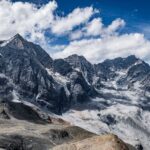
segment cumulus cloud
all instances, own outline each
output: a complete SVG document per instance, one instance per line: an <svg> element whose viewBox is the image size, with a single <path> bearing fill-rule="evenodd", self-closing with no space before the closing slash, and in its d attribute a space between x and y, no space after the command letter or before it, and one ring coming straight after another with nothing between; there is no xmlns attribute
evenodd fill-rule
<svg viewBox="0 0 150 150"><path fill-rule="evenodd" d="M57 17L56 21L54 23L52 28L52 32L59 35L63 34L69 31L72 31L73 28L79 25L83 24L87 22L91 16L92 16L99 11L95 9L92 8L94 7L87 7L85 8L77 8L72 11L74 12L72 12L65 17Z"/></svg>
<svg viewBox="0 0 150 150"><path fill-rule="evenodd" d="M113 24L110 24L106 30L105 29L106 34L112 34L118 30L119 29L125 26L125 21L123 19L119 18L115 20L111 23Z"/></svg>
<svg viewBox="0 0 150 150"><path fill-rule="evenodd" d="M85 56L87 59L93 63L97 63L102 61L106 59L110 59L118 57L125 57L129 55L136 54L136 56L137 56L144 59L149 59L150 57L150 51L149 53L150 47L150 42L144 38L144 35L137 33L133 33L135 34L127 34L116 36L117 35L107 37L94 39L94 38L89 39L85 39L73 41L62 51L54 54L56 55L54 55L55 58L66 57L72 54L77 54Z"/></svg>
<svg viewBox="0 0 150 150"><path fill-rule="evenodd" d="M35 5L31 3L16 2L12 2L7 0L0 0L0 40L4 40L9 38L19 33L26 38L34 42L38 43L42 46L48 49L51 49L55 58L66 57L72 54L77 54L85 56L89 60L94 63L103 61L105 59L109 59L121 56L121 57L125 57L129 55L134 54L141 58L150 62L150 41L145 38L143 34L136 33L124 34L120 34L119 29L122 29L125 25L125 21L120 18L114 20L111 24L107 26L103 24L101 17L95 19L94 15L100 12L92 7L77 8L65 16L58 16L56 10L58 6L57 5L56 1L51 1L39 8ZM54 35L54 39L62 36L68 37L70 43L66 45L58 45L52 46L53 37ZM50 34L50 38L44 34L46 33Z"/></svg>
<svg viewBox="0 0 150 150"><path fill-rule="evenodd" d="M79 39L82 37L83 37L84 34L82 30L76 30L78 31L71 32L69 35L70 40L74 40Z"/></svg>
<svg viewBox="0 0 150 150"><path fill-rule="evenodd" d="M98 12L97 10L92 7L78 8L75 9L70 13L66 16L62 17L60 17L55 13L54 13L57 8L57 4L56 1L51 1L48 3L39 8L35 5L31 3L25 2L27 3L19 2L13 2L6 0L1 0L0 3L0 26L1 24L0 33L0 40L4 40L9 38L13 36L18 33L25 37L26 38L32 41L40 44L45 47L49 47L49 39L45 36L45 32L49 32L49 34L57 35L61 35L70 31L75 27L85 23L89 20L91 16Z"/></svg>
<svg viewBox="0 0 150 150"><path fill-rule="evenodd" d="M90 22L89 22L85 28L86 33L84 34L91 36L97 36L101 34L102 34L103 30L103 26L102 19L100 18L95 18Z"/></svg>
<svg viewBox="0 0 150 150"><path fill-rule="evenodd" d="M125 26L125 21L122 19L118 18L113 21L112 22L108 27L106 26L104 26L103 22L102 24L102 19L100 18L94 18L94 19L87 23L82 29L77 29L79 30L70 33L70 39L72 40L76 40L81 38L82 37L95 37L99 36L104 37L116 34L118 34L118 29L120 29Z"/></svg>
<svg viewBox="0 0 150 150"><path fill-rule="evenodd" d="M11 37L17 33L19 33L23 36L25 36L28 34L30 34L33 41L37 40L41 39L40 40L44 41L45 38L43 30L49 29L54 19L53 11L57 8L57 6L56 2L52 1L40 8L37 8L37 6L33 4L29 3L17 2L13 2L5 0L1 0L3 1L0 1L0 26L1 24L0 31L0 40L7 39Z"/></svg>

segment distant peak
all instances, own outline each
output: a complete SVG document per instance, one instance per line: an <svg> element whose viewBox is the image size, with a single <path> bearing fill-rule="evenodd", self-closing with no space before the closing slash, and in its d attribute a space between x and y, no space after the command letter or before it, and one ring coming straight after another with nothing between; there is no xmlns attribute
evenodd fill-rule
<svg viewBox="0 0 150 150"><path fill-rule="evenodd" d="M73 54L69 56L67 57L80 57L80 56L76 54Z"/></svg>
<svg viewBox="0 0 150 150"><path fill-rule="evenodd" d="M10 45L12 46L15 45L13 46L17 45L20 46L20 49L22 47L23 49L23 44L24 44L26 40L19 34L16 34L16 35L7 40L1 41L0 42L0 47L3 47L9 44L10 47ZM18 44L19 44L20 45L18 45Z"/></svg>
<svg viewBox="0 0 150 150"><path fill-rule="evenodd" d="M119 57L112 59L107 59L103 61L105 62L109 63L107 62L112 62L125 61L138 61L140 59L138 58L134 55L130 55L126 57Z"/></svg>
<svg viewBox="0 0 150 150"><path fill-rule="evenodd" d="M24 40L24 39L20 34L16 34L12 39L15 39Z"/></svg>
<svg viewBox="0 0 150 150"><path fill-rule="evenodd" d="M17 34L5 42L5 44L3 44L4 46L8 45L13 48L25 49L24 48L27 42L26 41L20 34Z"/></svg>
<svg viewBox="0 0 150 150"><path fill-rule="evenodd" d="M137 59L135 60L139 59L134 55L130 55L125 59Z"/></svg>
<svg viewBox="0 0 150 150"><path fill-rule="evenodd" d="M87 59L83 56L75 54L69 56L65 59L76 59L85 60Z"/></svg>

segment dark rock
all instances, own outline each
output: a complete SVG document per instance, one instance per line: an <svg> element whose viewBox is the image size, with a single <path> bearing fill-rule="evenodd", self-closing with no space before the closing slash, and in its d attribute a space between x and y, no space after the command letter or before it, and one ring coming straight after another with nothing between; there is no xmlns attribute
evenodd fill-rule
<svg viewBox="0 0 150 150"><path fill-rule="evenodd" d="M0 104L0 118L6 119L10 119L12 115L15 119L24 120L40 124L46 124L47 122L47 118L42 118L41 114L40 116L40 111L38 114L38 110L35 109L29 106L22 103L7 102L7 103Z"/></svg>
<svg viewBox="0 0 150 150"><path fill-rule="evenodd" d="M135 65L131 68L129 70L127 74L128 78L133 79L135 81L140 81L146 76L148 76L146 75L150 73L150 69L149 65L143 62L142 63Z"/></svg>
<svg viewBox="0 0 150 150"><path fill-rule="evenodd" d="M58 144L65 143L63 142L67 141L71 140L71 138L68 132L64 130L57 130L53 129L49 131L48 136L49 134L49 139L54 142Z"/></svg>
<svg viewBox="0 0 150 150"><path fill-rule="evenodd" d="M73 70L71 66L72 65L68 65L70 64L68 63L62 59L57 59L53 61L53 67L54 71L60 73L62 75L66 75L72 71Z"/></svg>
<svg viewBox="0 0 150 150"><path fill-rule="evenodd" d="M3 109L0 113L0 118L5 119L10 119L10 117L6 111L6 110Z"/></svg>
<svg viewBox="0 0 150 150"><path fill-rule="evenodd" d="M42 150L40 149L47 150L49 149L54 145L46 139L31 137L27 136L15 135L1 135L0 138L0 148L2 148L8 150Z"/></svg>
<svg viewBox="0 0 150 150"><path fill-rule="evenodd" d="M94 88L89 85L84 78L81 72L72 72L72 75L71 73L69 77L71 80L71 97L72 103L81 102L81 103L86 102L88 101L90 97L94 97L97 94Z"/></svg>
<svg viewBox="0 0 150 150"><path fill-rule="evenodd" d="M102 121L108 125L109 127L109 125L113 125L117 123L117 121L116 121L114 116L110 115L111 114L104 116L106 115L102 116L99 114L99 116L101 120Z"/></svg>
<svg viewBox="0 0 150 150"><path fill-rule="evenodd" d="M143 146L140 144L139 144L134 147L138 150L144 150Z"/></svg>

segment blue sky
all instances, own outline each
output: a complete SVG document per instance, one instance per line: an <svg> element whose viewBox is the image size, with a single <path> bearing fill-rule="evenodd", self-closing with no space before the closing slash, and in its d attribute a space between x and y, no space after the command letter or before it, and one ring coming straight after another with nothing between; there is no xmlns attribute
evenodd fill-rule
<svg viewBox="0 0 150 150"><path fill-rule="evenodd" d="M150 12L149 5L150 7L150 0L79 0L59 0L53 1L45 0L14 0L10 1L4 0L0 2L0 22L1 26L0 33L0 40L9 38L17 33L19 33L25 38L33 42L40 44L49 54L55 58L64 57L76 53L84 56L90 61L94 63L102 61L107 58L124 57L131 55L135 55L149 62L150 62ZM7 27L11 26L11 28Z"/></svg>
<svg viewBox="0 0 150 150"><path fill-rule="evenodd" d="M150 36L146 29L149 27L150 21L150 10L149 5L150 7L150 1L148 0L68 0L56 0L58 4L58 8L57 12L61 14L62 14L63 11L65 15L66 15L72 11L74 9L78 7L85 8L83 7L92 6L100 10L101 11L100 16L102 17L105 24L109 24L110 22L116 18L121 18L125 20L127 24L126 25L125 29L124 27L124 32L139 32L144 33L147 38L150 38ZM28 2L32 2L36 4L45 4L49 2L49 0L24 0L22 1ZM15 1L17 0L12 0Z"/></svg>

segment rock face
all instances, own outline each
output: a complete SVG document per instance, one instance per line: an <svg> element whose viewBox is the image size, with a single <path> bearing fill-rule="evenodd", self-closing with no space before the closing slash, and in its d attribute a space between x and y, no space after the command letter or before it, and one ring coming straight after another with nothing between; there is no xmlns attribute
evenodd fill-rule
<svg viewBox="0 0 150 150"><path fill-rule="evenodd" d="M85 75L80 72L76 70L66 61L62 59L54 60L39 46L27 41L18 34L12 38L8 41L2 42L0 49L0 55L1 53L0 60L1 64L0 69L1 76L3 76L3 79L1 79L2 84L1 84L3 91L5 84L7 89L4 91L6 95L12 97L7 99L12 100L16 98L19 100L23 100L31 102L36 104L55 113L60 114L64 111L68 109L73 104L77 102L82 102L87 101L96 94L94 88L89 85L86 80ZM83 66L85 65L86 61L83 57ZM62 80L67 77L67 82ZM88 65L91 67L90 63L87 63L87 67ZM53 76L57 74L57 78ZM91 69L89 68L86 72L87 72ZM6 84L9 83L9 85Z"/></svg>
<svg viewBox="0 0 150 150"><path fill-rule="evenodd" d="M128 84L128 85L134 82L143 80L148 74L150 72L150 68L148 64L147 64L141 60L132 55L126 58L117 58L113 60L107 60L101 63L95 65L96 74L102 79L100 80L106 81L113 80L121 74L118 73L124 73L124 76L122 76L121 80L119 80L118 79L118 84L122 82L121 81L122 80L123 84Z"/></svg>
<svg viewBox="0 0 150 150"><path fill-rule="evenodd" d="M57 72L64 76L73 71L73 70L70 64L65 61L62 59L57 59L53 61L53 71L56 72Z"/></svg>
<svg viewBox="0 0 150 150"><path fill-rule="evenodd" d="M94 73L94 66L89 62L82 56L79 56L75 54L70 56L66 58L65 57L65 61L66 61L75 69L81 71L87 82L92 83L92 79L94 75L95 71Z"/></svg>
<svg viewBox="0 0 150 150"><path fill-rule="evenodd" d="M0 48L1 58L1 60L3 63L2 67L0 71L2 75L9 79L11 83L12 84L11 89L14 93L18 93L17 95L19 100L25 99L30 101L37 102L41 100L45 101L51 100L51 106L53 107L50 107L50 103L47 107L48 107L54 111L58 112L59 111L54 108L54 105L57 105L58 99L58 94L59 88L56 83L55 85L56 87L53 86L54 82L52 77L48 74L45 68L50 68L52 65L52 60L48 54L41 48L38 46L24 40L19 34L14 37L7 43ZM57 88L57 92L56 90L55 88ZM14 98L16 97L12 97L12 99Z"/></svg>

